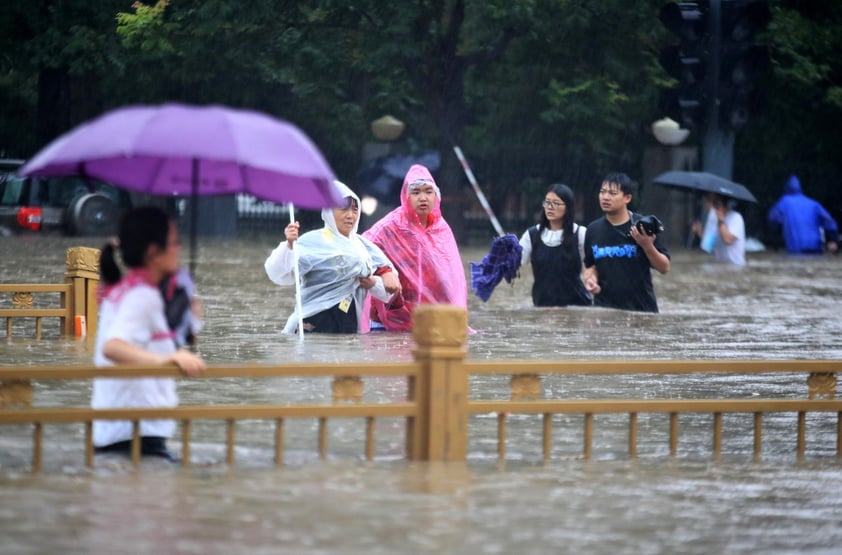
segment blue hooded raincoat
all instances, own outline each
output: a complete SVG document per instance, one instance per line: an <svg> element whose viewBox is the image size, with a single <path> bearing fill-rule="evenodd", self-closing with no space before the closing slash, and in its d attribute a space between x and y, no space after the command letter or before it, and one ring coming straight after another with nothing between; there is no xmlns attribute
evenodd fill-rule
<svg viewBox="0 0 842 555"><path fill-rule="evenodd" d="M799 180L796 175L791 175L785 185L784 194L770 210L768 214L769 223L776 228L781 228L788 253L823 253L821 230L824 230L826 241L837 241L838 235L837 223L819 203L803 194Z"/></svg>

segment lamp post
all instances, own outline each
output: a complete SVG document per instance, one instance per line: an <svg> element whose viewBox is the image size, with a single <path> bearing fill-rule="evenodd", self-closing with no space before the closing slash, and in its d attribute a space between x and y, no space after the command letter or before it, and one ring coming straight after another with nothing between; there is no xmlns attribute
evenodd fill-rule
<svg viewBox="0 0 842 555"><path fill-rule="evenodd" d="M406 127L406 123L388 114L370 122L371 133L374 140L367 141L363 146L362 153L362 165L381 159L397 155L402 149L400 142ZM358 192L361 197L361 212L360 231L365 230L372 223L387 213L391 208L388 202L384 205L379 203L378 199L371 195L364 183Z"/></svg>
<svg viewBox="0 0 842 555"><path fill-rule="evenodd" d="M658 145L647 147L644 151L642 179L641 183L645 186L651 183L652 179L661 173L673 170L695 170L698 163L698 148L694 146L680 146L689 138L690 130L681 128L677 122L667 117L651 123L650 129ZM683 247L687 243L683 230L689 228L689 224L695 217L695 209L691 197L679 191L657 186L648 186L645 191L640 209L648 213L655 213L666 225L663 239L670 248Z"/></svg>
<svg viewBox="0 0 842 555"><path fill-rule="evenodd" d="M660 144L667 146L678 146L689 136L690 130L680 128L679 124L670 118L663 118L652 123L651 128L653 135Z"/></svg>

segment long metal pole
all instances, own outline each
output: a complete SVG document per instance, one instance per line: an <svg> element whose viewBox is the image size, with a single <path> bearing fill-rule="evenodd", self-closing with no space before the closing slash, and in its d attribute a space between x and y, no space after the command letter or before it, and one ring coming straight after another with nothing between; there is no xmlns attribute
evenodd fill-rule
<svg viewBox="0 0 842 555"><path fill-rule="evenodd" d="M296 310L298 317L298 332L299 340L303 341L304 336L303 319L303 315L302 313L303 307L301 291L300 274L298 254L298 250L294 246L292 250L293 258L293 264L295 287L295 298ZM295 220L294 207L293 203L289 203L288 207L290 218L290 223L294 224Z"/></svg>
<svg viewBox="0 0 842 555"><path fill-rule="evenodd" d="M731 180L733 171L733 151L735 135L733 130L722 128L719 116L720 109L719 90L720 69L722 38L722 0L710 0L708 17L710 41L709 45L707 78L706 87L707 97L705 134L703 140L703 155L702 160L703 170L717 175Z"/></svg>
<svg viewBox="0 0 842 555"><path fill-rule="evenodd" d="M197 261L197 243L198 221L198 189L200 165L198 158L193 158L191 174L192 174L191 195L189 204L190 214L190 262L189 260L190 275L195 276Z"/></svg>
<svg viewBox="0 0 842 555"><path fill-rule="evenodd" d="M500 237L504 236L505 232L496 217L485 196L481 190L471 169L459 146L454 146L453 149L463 168L463 170L469 181L480 203L489 217L494 228Z"/></svg>

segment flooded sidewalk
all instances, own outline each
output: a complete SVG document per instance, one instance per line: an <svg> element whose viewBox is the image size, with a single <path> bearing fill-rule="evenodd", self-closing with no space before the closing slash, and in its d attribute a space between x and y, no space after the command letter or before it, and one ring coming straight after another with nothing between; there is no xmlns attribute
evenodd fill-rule
<svg viewBox="0 0 842 555"><path fill-rule="evenodd" d="M818 458L798 464L792 456L791 435L780 441L764 436L772 444L761 465L745 459L710 462L709 451L683 460L670 460L660 442L661 422L641 429L641 458L633 461L624 456L623 427L598 437L592 462L563 451L579 444L580 427L558 423L559 454L546 464L540 460L540 424L524 417L509 424L509 461L496 460L494 419L479 416L470 425L481 432L471 446L467 464L410 463L401 457L401 422L388 423L377 433L393 439L371 463L360 460L360 424L340 422L331 427L331 456L318 460L313 423L289 434L296 442L284 467L271 466L270 434L262 423L239 427L238 439L251 446L238 451L236 469L223 465L224 431L197 429L199 466L186 471L159 461L145 461L138 473L120 459L99 459L92 473L81 466L82 431L77 427L45 427L45 453L60 445L50 472L32 476L8 455L29 450L32 434L26 429L0 434L0 537L4 553L339 553L808 553L832 553L842 542L842 468L830 445ZM531 306L529 267L512 286L502 282L486 304L470 294L468 358L482 360L842 359L842 296L839 291L842 256L799 258L773 253L752 253L743 271L716 264L701 252L676 252L670 274L653 276L661 313L656 315L591 308L537 309ZM411 360L414 343L408 334L297 338L279 334L292 308L292 290L277 287L264 276L263 261L277 240L257 239L250 241L203 241L196 279L206 314L206 325L198 349L211 365ZM781 375L754 379L678 377L663 381L648 377L608 377L598 380L556 376L545 383L552 398L742 396L804 396L803 378ZM99 241L48 237L0 238L0 283L61 283L65 250L72 246L100 247ZM326 402L328 381L184 381L179 386L184 403ZM59 338L45 326L45 340L13 336L0 344L3 365L88 364L92 353L83 341ZM87 404L90 392L88 383L59 388L41 383L35 396L48 405ZM503 379L474 379L471 385L477 395L503 395L509 383ZM373 385L378 396L405 396L405 384L382 379ZM835 433L835 419L814 423L826 438ZM463 262L480 261L484 251L463 250ZM709 426L690 431L709 442Z"/></svg>

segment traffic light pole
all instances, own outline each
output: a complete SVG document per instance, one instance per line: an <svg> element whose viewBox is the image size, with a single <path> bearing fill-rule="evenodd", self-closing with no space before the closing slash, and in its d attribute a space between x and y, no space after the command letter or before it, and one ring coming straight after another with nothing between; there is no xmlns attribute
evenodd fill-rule
<svg viewBox="0 0 842 555"><path fill-rule="evenodd" d="M733 130L724 128L720 122L719 105L719 88L722 34L722 9L721 0L710 0L709 7L709 28L710 45L708 56L707 88L706 124L702 147L702 162L703 170L718 175L727 179L731 179L733 170L733 153L735 134Z"/></svg>

